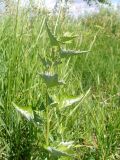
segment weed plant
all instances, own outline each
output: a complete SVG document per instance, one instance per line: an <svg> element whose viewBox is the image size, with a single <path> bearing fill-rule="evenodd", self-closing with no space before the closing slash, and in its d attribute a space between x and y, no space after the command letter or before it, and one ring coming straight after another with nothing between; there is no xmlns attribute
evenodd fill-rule
<svg viewBox="0 0 120 160"><path fill-rule="evenodd" d="M120 75L120 36L119 31L120 27L119 16L112 13L109 14L105 12L82 20L71 20L67 17L62 18L60 15L58 17L50 16L46 19L46 12L37 12L36 17L30 17L29 11L25 11L19 12L17 7L17 14L4 16L0 22L0 160L27 160L31 159L38 160L114 160L120 159L120 89L120 83L119 79Z"/></svg>

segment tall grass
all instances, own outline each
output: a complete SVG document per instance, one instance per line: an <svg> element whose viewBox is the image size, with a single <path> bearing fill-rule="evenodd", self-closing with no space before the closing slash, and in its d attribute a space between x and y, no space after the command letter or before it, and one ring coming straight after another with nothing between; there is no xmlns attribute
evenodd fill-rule
<svg viewBox="0 0 120 160"><path fill-rule="evenodd" d="M82 55L78 57L72 57L69 61L69 65L65 60L57 70L61 78L66 75L66 85L62 87L53 89L50 91L51 95L56 95L61 98L85 95L88 90L91 89L89 93L81 102L76 109L72 106L62 111L57 108L50 108L49 116L49 134L47 138L49 139L49 145L52 147L59 147L60 142L67 142L74 141L74 145L73 150L78 160L113 160L120 159L120 108L120 83L119 79L120 75L120 36L119 32L120 28L120 24L119 17L113 13L103 13L81 20L71 20L66 17L64 19L60 16L58 20L56 16L48 16L48 23L52 32L56 32L57 37L63 36L66 32L78 36L68 43L63 45L63 48L75 50L88 50L93 41L94 41L91 52ZM18 12L19 7L14 15L8 15L3 17L0 22L0 159L21 160L26 160L33 159L38 160L59 159L63 159L67 160L76 158L66 157L59 157L51 156L49 152L46 148L46 113L44 113L45 89L44 85L38 73L42 73L44 69L40 57L47 57L52 51L48 36L45 27L45 21L46 13L38 12L36 16L31 17L29 11ZM33 110L40 111L37 121L37 125L28 121L17 112L14 110L13 102L19 106L31 106Z"/></svg>

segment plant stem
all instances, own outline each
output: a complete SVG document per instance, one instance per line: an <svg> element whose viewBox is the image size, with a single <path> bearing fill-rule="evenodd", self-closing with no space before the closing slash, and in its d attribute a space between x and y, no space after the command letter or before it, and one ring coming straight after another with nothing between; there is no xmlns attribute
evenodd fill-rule
<svg viewBox="0 0 120 160"><path fill-rule="evenodd" d="M46 144L48 147L49 143L49 115L48 102L48 89L46 89Z"/></svg>
<svg viewBox="0 0 120 160"><path fill-rule="evenodd" d="M16 38L17 30L18 20L18 16L19 8L20 0L18 0L17 3L16 13L16 17L15 28L14 27L15 32L15 36Z"/></svg>

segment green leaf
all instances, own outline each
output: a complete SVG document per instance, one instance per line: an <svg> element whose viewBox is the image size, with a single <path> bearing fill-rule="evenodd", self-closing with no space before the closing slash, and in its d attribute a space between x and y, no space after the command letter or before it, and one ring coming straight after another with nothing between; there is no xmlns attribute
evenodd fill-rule
<svg viewBox="0 0 120 160"><path fill-rule="evenodd" d="M57 39L52 33L49 28L47 22L46 23L46 27L49 38L52 46L58 46L59 48L59 43Z"/></svg>
<svg viewBox="0 0 120 160"><path fill-rule="evenodd" d="M40 74L45 83L48 87L53 87L59 85L63 85L66 84L62 81L59 81L58 78L58 74L54 74L46 73L44 74Z"/></svg>
<svg viewBox="0 0 120 160"><path fill-rule="evenodd" d="M80 51L70 50L66 50L62 49L61 48L60 53L61 58L65 58L69 56L74 56L79 55L90 52L89 50L87 51Z"/></svg>
<svg viewBox="0 0 120 160"><path fill-rule="evenodd" d="M75 106L73 110L72 109L69 115L70 118L74 113L75 113L78 108L80 103L84 101L83 100L87 97L90 92L90 89L88 89L88 91L83 95L82 95L81 99L77 105Z"/></svg>
<svg viewBox="0 0 120 160"><path fill-rule="evenodd" d="M66 98L59 99L59 98L55 96L53 97L53 101L50 105L52 106L53 105L57 106L58 105L61 107L59 108L64 108L69 107L73 105L75 105L81 102L84 96L83 95L76 97L68 98L64 99Z"/></svg>
<svg viewBox="0 0 120 160"><path fill-rule="evenodd" d="M72 154L70 154L61 150L57 149L53 147L50 147L50 146L46 148L47 150L48 151L49 151L52 156L59 157L63 156L68 157L69 156L70 157L74 157L74 155Z"/></svg>
<svg viewBox="0 0 120 160"><path fill-rule="evenodd" d="M65 141L61 142L58 146L58 148L64 151L68 151L70 148L74 147L74 141L64 142Z"/></svg>
<svg viewBox="0 0 120 160"><path fill-rule="evenodd" d="M82 94L81 96L73 98L65 99L63 100L62 105L64 107L68 107L76 104L77 103L78 103L82 100L83 96Z"/></svg>
<svg viewBox="0 0 120 160"><path fill-rule="evenodd" d="M63 98L65 97L64 94L62 98L61 98L54 96L53 98L55 103L56 101L57 105L61 108L59 109L63 109L63 110L67 108L68 107L74 106L73 110L71 110L70 115L72 115L76 110L79 106L80 103L83 102L83 101L87 96L90 92L90 88L86 93L81 95L77 97L69 97Z"/></svg>
<svg viewBox="0 0 120 160"><path fill-rule="evenodd" d="M16 110L23 116L28 120L29 120L29 121L34 119L34 114L32 109L29 105L29 107L23 107L17 106L14 102L12 103Z"/></svg>

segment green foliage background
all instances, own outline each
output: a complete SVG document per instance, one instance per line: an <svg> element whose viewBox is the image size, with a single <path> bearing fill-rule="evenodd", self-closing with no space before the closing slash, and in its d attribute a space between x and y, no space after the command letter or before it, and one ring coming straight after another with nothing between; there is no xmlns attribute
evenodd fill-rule
<svg viewBox="0 0 120 160"><path fill-rule="evenodd" d="M90 88L89 94L80 102L74 113L75 106L71 106L66 108L58 108L55 106L49 106L49 119L46 118L46 114L44 106L46 91L45 86L39 73L43 73L45 69L40 57L44 57L47 59L51 60L48 55L56 53L56 48L51 48L49 37L46 31L45 24L46 11L39 11L35 17L29 17L29 11L23 10L22 12L18 12L18 7L14 14L11 14L1 17L0 26L0 159L4 160L27 160L31 159L38 160L47 160L62 159L67 160L71 159L86 160L113 160L120 159L120 118L119 120L120 112L120 68L120 32L119 34L120 27L119 14L106 11L101 11L98 15L90 16L84 19L75 20L59 15L59 17L49 15L48 19L48 23L52 33L55 33L56 37L59 39L65 35L76 36L73 39L63 44L64 49L77 50L88 50L92 44L91 52L63 60L63 62L59 67L54 69L58 72L60 79L65 79L66 85L54 88L49 91L49 94L57 96L61 100L68 98L85 95ZM36 123L27 120L15 110L14 104L23 107L31 107L33 111L37 114L36 119ZM75 157L64 156L60 157L55 155L64 154L57 150L64 150L58 145L62 142L70 142L74 140L74 144L69 152L71 155L74 151ZM52 149L52 153L46 144L46 124L48 119L49 121L49 145Z"/></svg>

